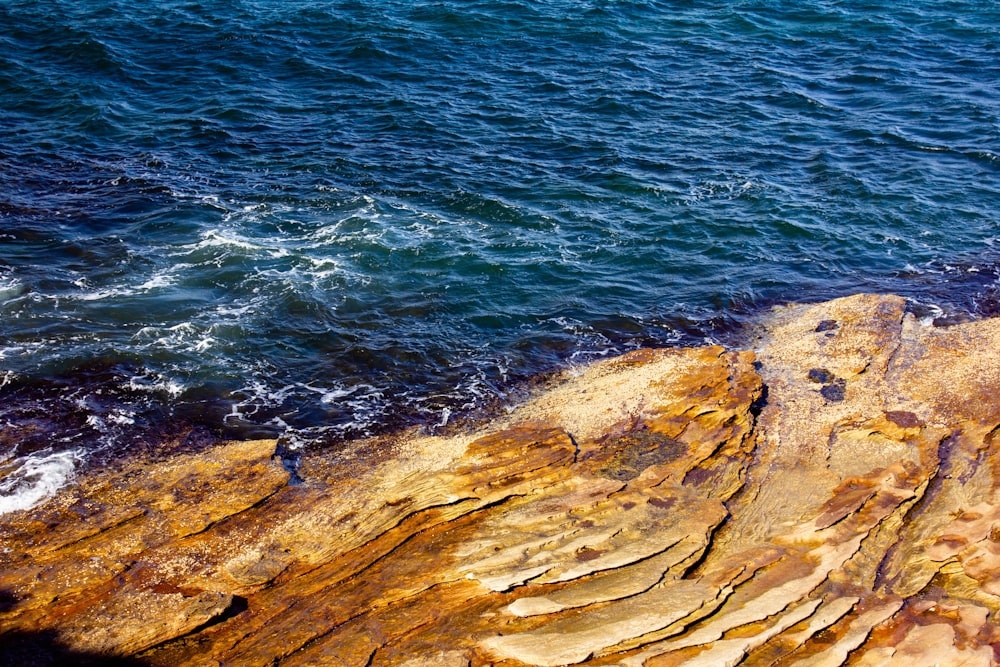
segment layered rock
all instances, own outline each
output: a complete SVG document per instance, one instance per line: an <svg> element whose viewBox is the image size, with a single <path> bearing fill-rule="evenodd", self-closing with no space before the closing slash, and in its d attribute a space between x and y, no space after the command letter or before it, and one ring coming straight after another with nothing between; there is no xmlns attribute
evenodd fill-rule
<svg viewBox="0 0 1000 667"><path fill-rule="evenodd" d="M533 400L474 430L438 438L412 433L366 441L303 459L294 484L268 441L239 443L93 475L37 509L0 517L1 651L24 660L129 658L130 664L163 665L735 665L989 665L1000 661L1000 435L1000 321L988 320L939 329L917 323L897 297L863 295L821 304L777 308L749 335L746 352L713 347L639 351L556 376Z"/></svg>

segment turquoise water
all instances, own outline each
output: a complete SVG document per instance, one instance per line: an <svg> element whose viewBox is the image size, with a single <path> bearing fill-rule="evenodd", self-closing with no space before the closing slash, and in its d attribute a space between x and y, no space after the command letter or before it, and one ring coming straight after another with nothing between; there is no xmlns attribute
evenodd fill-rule
<svg viewBox="0 0 1000 667"><path fill-rule="evenodd" d="M324 1L0 1L0 310L1 444L10 465L28 455L82 459L100 452L139 451L194 425L198 439L232 435L281 435L289 445L329 442L404 424L436 426L498 401L538 372L641 346L722 340L748 314L777 301L827 298L865 290L903 292L923 316L996 312L1000 175L1000 6L992 2L811 2L391 1Z"/></svg>

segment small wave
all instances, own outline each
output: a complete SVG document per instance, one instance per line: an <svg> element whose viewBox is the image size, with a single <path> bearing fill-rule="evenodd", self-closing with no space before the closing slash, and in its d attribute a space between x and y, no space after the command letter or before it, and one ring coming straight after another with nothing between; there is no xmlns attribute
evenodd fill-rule
<svg viewBox="0 0 1000 667"><path fill-rule="evenodd" d="M144 327L135 334L135 339L149 339L153 345L167 350L203 352L216 345L218 341L212 334L212 326L208 327L207 332L192 322L184 322L164 328L154 327Z"/></svg>
<svg viewBox="0 0 1000 667"><path fill-rule="evenodd" d="M221 201L217 195L206 195L195 192L186 192L172 188L168 188L168 192L171 197L179 201L192 201L202 205L208 206L219 211L223 211L228 212L229 210Z"/></svg>
<svg viewBox="0 0 1000 667"><path fill-rule="evenodd" d="M138 375L129 377L127 381L123 384L123 388L132 391L137 391L151 393L163 393L173 398L177 398L188 388L182 383L172 379L162 377L157 374L147 374L145 375Z"/></svg>
<svg viewBox="0 0 1000 667"><path fill-rule="evenodd" d="M335 276L342 276L349 272L343 267L341 262L331 258L316 258L308 256L304 256L305 261L310 265L310 272L313 277L318 280Z"/></svg>
<svg viewBox="0 0 1000 667"><path fill-rule="evenodd" d="M117 408L112 410L105 415L91 414L87 417L86 424L96 432L103 435L114 435L113 430L115 426L129 426L135 424L136 411L124 408ZM85 410L87 407L85 401L80 407Z"/></svg>
<svg viewBox="0 0 1000 667"><path fill-rule="evenodd" d="M984 149L982 150L976 150L966 151L966 155L976 160L980 160L992 165L1000 163L1000 154Z"/></svg>
<svg viewBox="0 0 1000 667"><path fill-rule="evenodd" d="M157 274L137 287L136 289L142 291L147 291L170 286L176 282L176 278L167 274Z"/></svg>
<svg viewBox="0 0 1000 667"><path fill-rule="evenodd" d="M947 311L939 304L935 302L916 299L911 299L909 306L911 310L916 316L919 323L925 327L931 326L936 322L947 315Z"/></svg>
<svg viewBox="0 0 1000 667"><path fill-rule="evenodd" d="M5 465L9 472L0 480L0 515L20 510L31 509L58 491L72 481L77 464L83 460L83 451L79 449L70 450L42 455L36 453Z"/></svg>
<svg viewBox="0 0 1000 667"><path fill-rule="evenodd" d="M764 190L767 186L763 183L748 177L734 177L723 180L709 180L691 187L686 198L687 203L691 204L709 200L732 200Z"/></svg>
<svg viewBox="0 0 1000 667"><path fill-rule="evenodd" d="M125 288L117 288L113 289L108 289L98 290L81 294L75 295L75 298L81 301L97 301L124 295L128 294L129 290Z"/></svg>
<svg viewBox="0 0 1000 667"><path fill-rule="evenodd" d="M176 265L169 270L157 273L140 284L132 286L122 286L86 291L82 293L69 295L69 297L80 301L97 301L122 297L141 295L151 291L172 286L177 282L177 277L173 274L176 270L189 267L191 265ZM91 286L87 278L79 278L72 283L81 290L90 290Z"/></svg>
<svg viewBox="0 0 1000 667"><path fill-rule="evenodd" d="M259 303L252 302L238 305L219 304L215 310L215 314L221 318L227 319L232 318L239 318L244 315L254 312L256 308L260 307Z"/></svg>
<svg viewBox="0 0 1000 667"><path fill-rule="evenodd" d="M300 383L294 386L319 395L321 404L333 404L341 402L348 397L354 396L359 394L381 398L381 394L374 386L366 384L360 384L347 387L337 386L330 388L316 387L309 383ZM285 394L281 394L281 398L285 399Z"/></svg>
<svg viewBox="0 0 1000 667"><path fill-rule="evenodd" d="M237 400L230 405L230 412L222 418L227 427L236 428L255 425L270 427L272 434L290 442L288 446L293 449L305 444L321 440L372 435L391 408L382 389L365 383L348 386L337 384L327 387L317 386L313 383L293 383L278 387L261 378L255 378L233 394ZM281 418L282 414L294 414L296 410L288 408L290 404L301 403L304 395L318 395L318 405L327 415L327 423L314 426L290 425Z"/></svg>
<svg viewBox="0 0 1000 667"><path fill-rule="evenodd" d="M28 287L9 274L0 274L0 304L5 303L22 295L27 291Z"/></svg>
<svg viewBox="0 0 1000 667"><path fill-rule="evenodd" d="M257 243L252 242L246 238L215 230L209 230L202 235L202 240L196 243L185 246L186 249L193 251L205 248L220 247L231 247L251 251L269 251L279 253L274 256L282 256L288 252L281 249L271 249Z"/></svg>
<svg viewBox="0 0 1000 667"><path fill-rule="evenodd" d="M19 344L0 347L0 360L15 357L27 357L36 353L43 349L47 345L42 341L31 341Z"/></svg>

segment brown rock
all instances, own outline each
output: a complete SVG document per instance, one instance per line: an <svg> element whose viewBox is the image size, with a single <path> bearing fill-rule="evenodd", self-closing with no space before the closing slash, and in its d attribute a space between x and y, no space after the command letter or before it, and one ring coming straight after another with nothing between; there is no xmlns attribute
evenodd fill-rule
<svg viewBox="0 0 1000 667"><path fill-rule="evenodd" d="M639 351L555 376L535 398L475 430L439 438L410 433L348 444L342 452L305 457L296 487L275 459L273 442L231 443L197 454L90 475L36 509L0 516L0 588L9 602L0 611L0 652L29 636L57 643L60 656L126 656L148 665L554 665L575 664L658 665L988 665L1000 660L1000 401L1000 320L986 320L938 330L913 320L898 297L862 295L821 304L785 306L762 318L748 351L731 352L719 347Z"/></svg>

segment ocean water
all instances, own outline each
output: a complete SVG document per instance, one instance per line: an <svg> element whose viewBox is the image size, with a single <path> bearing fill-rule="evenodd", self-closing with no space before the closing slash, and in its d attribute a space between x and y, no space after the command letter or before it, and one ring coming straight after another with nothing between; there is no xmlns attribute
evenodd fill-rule
<svg viewBox="0 0 1000 667"><path fill-rule="evenodd" d="M1000 4L974 1L643 2L626 0L354 0L148 0L0 0L0 511L29 507L85 466L123 455L157 456L224 437L280 436L283 447L335 447L340 440L416 423L432 430L513 399L532 375L641 346L724 342L746 317L778 301L823 299L866 290L904 293L919 316L951 321L1000 311Z"/></svg>

